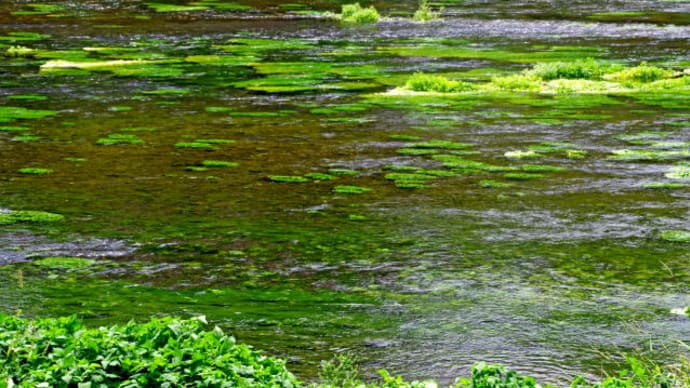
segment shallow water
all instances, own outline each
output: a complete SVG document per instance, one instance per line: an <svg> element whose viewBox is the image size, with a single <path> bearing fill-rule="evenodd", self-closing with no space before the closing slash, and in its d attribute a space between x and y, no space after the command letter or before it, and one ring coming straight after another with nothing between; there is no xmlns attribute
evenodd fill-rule
<svg viewBox="0 0 690 388"><path fill-rule="evenodd" d="M376 3L387 18L375 26L347 26L308 11L338 11L337 1L299 2L287 7L271 1L245 1L245 10L204 10L160 13L138 1L55 3L64 7L37 14L28 2L11 2L0 7L0 52L17 45L35 50L27 55L0 57L0 106L55 111L35 119L0 109L0 212L36 210L64 215L61 222L23 222L0 224L0 311L35 316L77 314L93 325L166 314L203 315L251 345L290 359L292 370L306 380L315 376L318 362L346 349L359 355L369 373L381 366L410 378L434 378L447 384L478 361L500 362L553 383L563 383L575 374L598 375L617 367L622 353L642 352L668 361L690 337L688 319L670 311L689 304L689 245L659 238L665 230L690 230L689 187L666 190L645 188L650 182L684 182L666 176L681 160L615 160L611 151L625 149L653 150L655 145L631 143L629 135L663 131L651 137L685 151L690 137L688 94L605 96L473 95L456 97L408 98L380 94L401 85L414 71L439 72L478 83L540 62L590 57L630 64L646 61L679 69L690 67L688 2L626 2L612 7L609 2L445 2L444 19L424 25L407 20L417 2ZM444 167L442 158L398 151L434 139L468 144L466 159L491 165L494 170L466 172ZM385 175L404 165L453 173L430 180L426 189L401 189ZM562 167L537 179L515 180L503 175L526 164ZM96 258L95 265L55 268L31 263L54 256ZM311 173L331 174L305 183L279 183L271 176L301 176ZM511 160L504 152L546 148L538 159ZM86 63L100 61L102 68L49 68L59 60ZM358 195L333 192L341 184L373 189ZM45 175L20 173L27 167L53 170ZM487 189L485 179L514 185ZM204 165L204 160L238 163L223 167ZM107 61L140 61L124 66L108 66ZM571 159L559 147L581 152ZM446 155L459 149L436 149Z"/></svg>

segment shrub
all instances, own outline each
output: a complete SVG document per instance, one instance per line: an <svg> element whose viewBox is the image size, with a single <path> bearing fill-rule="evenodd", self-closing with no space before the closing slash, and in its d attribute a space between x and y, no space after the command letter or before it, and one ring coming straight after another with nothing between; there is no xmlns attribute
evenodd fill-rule
<svg viewBox="0 0 690 388"><path fill-rule="evenodd" d="M474 86L467 82L451 80L445 77L437 75L420 73L416 73L406 81L405 88L413 91L424 92L437 92L444 93L459 92L473 90Z"/></svg>
<svg viewBox="0 0 690 388"><path fill-rule="evenodd" d="M51 386L60 387L184 387L197 386L220 387L296 387L300 384L285 367L284 361L265 356L245 345L236 344L234 338L225 334L217 327L210 331L204 330L205 322L203 317L186 320L169 318L153 319L147 323L139 324L132 322L122 326L87 328L75 317L31 321L0 314L0 377L1 383L11 382L22 387Z"/></svg>
<svg viewBox="0 0 690 388"><path fill-rule="evenodd" d="M349 23L374 23L379 22L380 16L377 10L372 6L364 8L358 3L353 4L346 4L342 6L341 16L340 14L341 21Z"/></svg>
<svg viewBox="0 0 690 388"><path fill-rule="evenodd" d="M585 79L589 80L598 79L607 72L611 71L610 66L589 58L582 60L577 60L570 62L553 62L539 63L525 73L547 81L557 79Z"/></svg>
<svg viewBox="0 0 690 388"><path fill-rule="evenodd" d="M442 8L438 11L434 11L430 8L427 0L421 0L418 8L415 12L413 16L413 20L421 22L425 22L439 19Z"/></svg>

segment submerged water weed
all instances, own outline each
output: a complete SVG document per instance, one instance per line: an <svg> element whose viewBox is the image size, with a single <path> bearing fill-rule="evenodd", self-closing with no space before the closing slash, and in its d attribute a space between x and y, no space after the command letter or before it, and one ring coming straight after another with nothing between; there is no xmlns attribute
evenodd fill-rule
<svg viewBox="0 0 690 388"><path fill-rule="evenodd" d="M20 107L4 106L0 106L0 123L7 123L12 122L18 120L30 120L39 119L57 114L57 112L49 110L39 110L31 109Z"/></svg>
<svg viewBox="0 0 690 388"><path fill-rule="evenodd" d="M610 159L622 161L658 161L690 158L690 150L651 150L629 149L623 149L611 151Z"/></svg>
<svg viewBox="0 0 690 388"><path fill-rule="evenodd" d="M18 171L19 173L29 175L45 175L50 174L54 172L54 170L45 168L30 167L26 167L24 168L20 168Z"/></svg>
<svg viewBox="0 0 690 388"><path fill-rule="evenodd" d="M48 257L40 259L34 260L33 263L35 265L55 269L76 269L88 267L92 265L96 262L96 260L77 257L68 257L59 256L55 257Z"/></svg>
<svg viewBox="0 0 690 388"><path fill-rule="evenodd" d="M188 12L208 10L208 7L204 5L183 5L163 3L153 2L148 2L143 4L152 9L156 12L162 13L175 12Z"/></svg>
<svg viewBox="0 0 690 388"><path fill-rule="evenodd" d="M216 150L219 148L215 145L230 145L235 143L235 140L225 139L198 139L191 142L179 142L175 144L175 147L179 149L197 149Z"/></svg>
<svg viewBox="0 0 690 388"><path fill-rule="evenodd" d="M518 150L514 150L516 151L508 151L504 153L504 156L509 159L519 159L517 160L526 159L535 159L540 158L543 156L533 150L524 151Z"/></svg>
<svg viewBox="0 0 690 388"><path fill-rule="evenodd" d="M196 386L219 387L224 386L294 388L301 384L286 368L284 361L266 356L247 346L236 343L235 339L217 327L206 331L207 322L203 316L186 320L169 318L155 319L139 324L132 321L120 326L88 328L74 316L70 317L32 321L0 314L0 349L4 355L0 362L0 379L10 385L33 386L89 386L96 380L99 386L139 386L174 387ZM84 360L100 360L95 363Z"/></svg>
<svg viewBox="0 0 690 388"><path fill-rule="evenodd" d="M613 73L608 78L621 82L634 82L647 83L669 78L673 77L677 73L672 70L660 68L655 66L649 66L646 62L642 62L640 65Z"/></svg>
<svg viewBox="0 0 690 388"><path fill-rule="evenodd" d="M535 173L507 173L503 175L505 179L516 180L530 180L542 178L544 177L544 175Z"/></svg>
<svg viewBox="0 0 690 388"><path fill-rule="evenodd" d="M115 133L116 134L109 134L107 137L98 139L96 144L109 146L110 145L126 145L141 144L145 142L136 135Z"/></svg>
<svg viewBox="0 0 690 388"><path fill-rule="evenodd" d="M441 8L437 11L432 10L427 0L421 0L418 7L413 16L413 20L419 22L425 22L437 20L439 19L442 12L443 12L443 8Z"/></svg>
<svg viewBox="0 0 690 388"><path fill-rule="evenodd" d="M667 178L681 180L690 180L690 163L682 163L675 166L671 167L665 175Z"/></svg>
<svg viewBox="0 0 690 388"><path fill-rule="evenodd" d="M566 169L561 167L555 166L545 165L527 164L520 167L522 171L535 173L558 172L564 171Z"/></svg>
<svg viewBox="0 0 690 388"><path fill-rule="evenodd" d="M276 175L272 175L274 176L269 176L269 180L280 183L305 183L310 182L310 179L300 176L296 176Z"/></svg>
<svg viewBox="0 0 690 388"><path fill-rule="evenodd" d="M308 173L303 176L306 178L311 179L317 181L329 181L337 179L337 177L333 175L324 173Z"/></svg>
<svg viewBox="0 0 690 388"><path fill-rule="evenodd" d="M385 179L394 181L394 183L398 188L415 189L420 189L428 187L427 183L432 180L436 179L437 176L430 175L422 173L408 173L396 172L394 173L389 173L385 175Z"/></svg>
<svg viewBox="0 0 690 388"><path fill-rule="evenodd" d="M364 187L352 185L338 185L333 188L332 192L339 194L363 194L372 191L372 190L373 189Z"/></svg>
<svg viewBox="0 0 690 388"><path fill-rule="evenodd" d="M218 160L205 160L202 162L202 166L207 167L211 167L226 168L235 167L239 166L239 163L235 162L222 161Z"/></svg>
<svg viewBox="0 0 690 388"><path fill-rule="evenodd" d="M60 214L46 212L42 211L24 210L19 210L17 211L0 211L0 225L9 225L19 223L46 223L59 222L64 220L64 216Z"/></svg>
<svg viewBox="0 0 690 388"><path fill-rule="evenodd" d="M690 242L690 230L669 230L660 232L660 239L671 242L677 242L686 243Z"/></svg>
<svg viewBox="0 0 690 388"><path fill-rule="evenodd" d="M443 76L423 73L416 73L408 79L405 85L405 89L417 92L427 92L450 93L469 91L474 89L473 85L467 82L451 80Z"/></svg>
<svg viewBox="0 0 690 388"><path fill-rule="evenodd" d="M412 143L407 145L407 147L415 148L430 149L448 149L453 150L469 148L474 146L473 144L465 143L461 143L444 140L429 140L431 141Z"/></svg>
<svg viewBox="0 0 690 388"><path fill-rule="evenodd" d="M5 56L10 57L17 57L29 58L34 56L38 51L38 50L23 46L10 46L5 52Z"/></svg>
<svg viewBox="0 0 690 388"><path fill-rule="evenodd" d="M347 23L354 23L363 24L374 23L379 22L380 16L377 10L372 6L364 8L358 3L352 4L346 4L342 5L340 17L340 21Z"/></svg>
<svg viewBox="0 0 690 388"><path fill-rule="evenodd" d="M599 79L605 74L611 71L612 66L595 60L591 58L581 60L577 60L566 62L559 61L551 62L539 63L529 70L525 72L525 75L532 76L547 81L558 79L576 79L595 80Z"/></svg>
<svg viewBox="0 0 690 388"><path fill-rule="evenodd" d="M337 176L354 176L359 174L359 171L350 169L340 168L330 168L328 171L329 174Z"/></svg>
<svg viewBox="0 0 690 388"><path fill-rule="evenodd" d="M398 152L396 153L403 155L415 156L432 155L437 154L439 151L435 149L417 148L401 148L395 151Z"/></svg>
<svg viewBox="0 0 690 388"><path fill-rule="evenodd" d="M675 182L647 182L642 185L645 188L649 189L668 190L682 189L686 188L690 188L690 184Z"/></svg>
<svg viewBox="0 0 690 388"><path fill-rule="evenodd" d="M480 186L486 188L506 188L514 186L514 184L512 183L503 182L492 180L481 180L479 183Z"/></svg>

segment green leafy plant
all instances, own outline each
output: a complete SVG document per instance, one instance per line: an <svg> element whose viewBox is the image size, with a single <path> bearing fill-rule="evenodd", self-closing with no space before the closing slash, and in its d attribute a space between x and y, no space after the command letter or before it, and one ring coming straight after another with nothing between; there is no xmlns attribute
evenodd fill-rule
<svg viewBox="0 0 690 388"><path fill-rule="evenodd" d="M675 73L674 71L653 66L648 65L646 62L642 62L640 65L620 71L611 75L611 78L621 82L638 82L645 83L652 82L672 77Z"/></svg>
<svg viewBox="0 0 690 388"><path fill-rule="evenodd" d="M608 72L610 72L611 66L595 60L588 58L587 59L564 62L560 61L539 63L525 73L531 75L546 81L558 79L584 79L588 80L599 79Z"/></svg>
<svg viewBox="0 0 690 388"><path fill-rule="evenodd" d="M358 3L352 4L343 4L342 9L340 16L341 21L348 23L357 23L359 24L374 23L379 22L380 16L377 10L372 6L364 8Z"/></svg>
<svg viewBox="0 0 690 388"><path fill-rule="evenodd" d="M0 314L0 377L0 381L22 387L189 387L194 386L217 387L263 387L290 388L300 386L299 382L285 367L285 361L265 356L245 345L238 344L218 327L207 331L205 317L184 320L171 318L156 319L140 324L132 322L119 326L87 328L75 316L55 319L27 320Z"/></svg>

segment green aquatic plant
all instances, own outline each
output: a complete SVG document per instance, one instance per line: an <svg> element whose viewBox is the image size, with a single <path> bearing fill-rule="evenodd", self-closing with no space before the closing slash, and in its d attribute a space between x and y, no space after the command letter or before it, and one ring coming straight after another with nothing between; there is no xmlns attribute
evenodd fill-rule
<svg viewBox="0 0 690 388"><path fill-rule="evenodd" d="M364 187L352 185L338 185L333 188L332 192L339 194L363 194L372 191L372 189Z"/></svg>
<svg viewBox="0 0 690 388"><path fill-rule="evenodd" d="M198 141L195 141L191 142L179 142L175 144L175 147L179 149L201 149L214 150L218 149L217 147L212 144L206 142Z"/></svg>
<svg viewBox="0 0 690 388"><path fill-rule="evenodd" d="M690 184L685 183L673 182L648 182L641 185L645 188L649 189L670 190L690 188Z"/></svg>
<svg viewBox="0 0 690 388"><path fill-rule="evenodd" d="M360 171L350 169L340 168L330 168L328 171L329 174L339 176L351 176L358 175Z"/></svg>
<svg viewBox="0 0 690 388"><path fill-rule="evenodd" d="M0 41L9 41L13 42L22 41L38 41L46 39L50 37L50 35L41 33L22 31L14 31L10 32L3 36L0 36Z"/></svg>
<svg viewBox="0 0 690 388"><path fill-rule="evenodd" d="M33 175L45 175L50 174L54 172L54 170L45 168L29 167L24 167L26 168L21 168L17 171L22 174Z"/></svg>
<svg viewBox="0 0 690 388"><path fill-rule="evenodd" d="M640 65L630 68L625 69L610 75L610 79L612 79L621 82L636 82L647 83L669 78L674 76L676 73L672 70L670 70L648 65L646 62L642 62Z"/></svg>
<svg viewBox="0 0 690 388"><path fill-rule="evenodd" d="M560 172L566 169L561 167L555 166L545 165L527 164L520 167L522 171L535 173L556 172Z"/></svg>
<svg viewBox="0 0 690 388"><path fill-rule="evenodd" d="M671 167L665 175L668 178L680 180L690 180L690 163L682 163L675 166Z"/></svg>
<svg viewBox="0 0 690 388"><path fill-rule="evenodd" d="M544 177L544 175L535 173L507 173L503 175L506 179L523 181L524 180L530 180L542 178Z"/></svg>
<svg viewBox="0 0 690 388"><path fill-rule="evenodd" d="M16 136L11 139L12 141L21 142L33 142L38 141L42 138L39 136L28 134L24 134L22 135Z"/></svg>
<svg viewBox="0 0 690 388"><path fill-rule="evenodd" d="M42 211L26 210L10 211L0 210L0 225L9 225L17 223L47 223L58 222L64 220L64 215Z"/></svg>
<svg viewBox="0 0 690 388"><path fill-rule="evenodd" d="M397 153L403 155L418 156L429 155L433 155L438 153L439 151L435 149L419 148L401 148L396 150Z"/></svg>
<svg viewBox="0 0 690 388"><path fill-rule="evenodd" d="M509 159L519 159L517 160L526 159L532 159L541 158L542 156L537 152L533 150L524 151L520 150L516 150L514 151L508 151L504 153L504 156Z"/></svg>
<svg viewBox="0 0 690 388"><path fill-rule="evenodd" d="M222 161L218 160L206 160L202 161L202 166L207 167L215 167L226 168L235 167L239 166L239 163L235 162Z"/></svg>
<svg viewBox="0 0 690 388"><path fill-rule="evenodd" d="M413 148L434 149L438 149L453 150L469 148L474 146L473 144L465 143L461 143L444 140L430 140L430 141L413 143L406 145Z"/></svg>
<svg viewBox="0 0 690 388"><path fill-rule="evenodd" d="M5 384L32 387L52 386L77 387L97 386L102 387L130 386L181 387L201 386L212 387L260 387L295 388L302 384L286 369L284 361L267 356L245 345L237 344L234 338L226 334L218 327L207 330L207 323L204 317L187 319L155 318L145 323L129 322L123 325L93 328L87 327L74 316L54 319L28 320L0 313L0 352L4 355L0 360L0 380Z"/></svg>
<svg viewBox="0 0 690 388"><path fill-rule="evenodd" d="M480 186L486 188L507 188L515 185L512 183L503 182L492 180L482 180L478 182Z"/></svg>
<svg viewBox="0 0 690 388"><path fill-rule="evenodd" d="M88 267L92 265L96 262L96 260L77 257L67 257L59 256L57 257L48 257L35 260L33 262L34 265L55 269L76 269Z"/></svg>
<svg viewBox="0 0 690 388"><path fill-rule="evenodd" d="M657 161L679 159L685 159L690 158L690 150L652 150L630 149L623 149L611 151L610 159L622 161Z"/></svg>
<svg viewBox="0 0 690 388"><path fill-rule="evenodd" d="M300 176L294 176L276 175L272 175L274 176L269 176L269 180L280 183L305 183L310 182L310 179Z"/></svg>
<svg viewBox="0 0 690 388"><path fill-rule="evenodd" d="M96 144L101 145L126 145L141 144L145 142L136 135L115 133L116 134L109 134L107 137L98 139Z"/></svg>
<svg viewBox="0 0 690 388"><path fill-rule="evenodd" d="M417 92L427 92L450 93L469 91L474 89L474 87L471 83L449 79L443 76L423 73L416 73L408 79L405 85L405 89Z"/></svg>
<svg viewBox="0 0 690 388"><path fill-rule="evenodd" d="M341 10L340 19L342 22L363 24L374 23L378 22L380 18L378 11L372 6L364 8L358 3L352 4L343 4Z"/></svg>
<svg viewBox="0 0 690 388"><path fill-rule="evenodd" d="M324 173L308 173L303 176L307 178L318 181L328 181L337 179L337 177L333 175Z"/></svg>
<svg viewBox="0 0 690 388"><path fill-rule="evenodd" d="M148 2L143 4L152 9L156 12L162 13L175 12L190 12L207 10L209 6L203 5L183 5L163 3L153 2Z"/></svg>
<svg viewBox="0 0 690 388"><path fill-rule="evenodd" d="M26 58L35 56L38 50L23 46L10 46L5 52L5 56L10 57L22 57Z"/></svg>
<svg viewBox="0 0 690 388"><path fill-rule="evenodd" d="M443 10L442 8L437 11L432 10L427 0L421 0L418 7L413 16L413 20L419 22L426 22L435 20L439 19L441 14Z"/></svg>
<svg viewBox="0 0 690 388"><path fill-rule="evenodd" d="M690 242L690 230L667 230L661 232L659 236L663 240L671 242L677 242L686 243Z"/></svg>
<svg viewBox="0 0 690 388"><path fill-rule="evenodd" d="M30 129L29 127L19 126L0 126L0 132L21 132L26 131Z"/></svg>
<svg viewBox="0 0 690 388"><path fill-rule="evenodd" d="M560 79L577 79L594 80L599 79L605 74L612 71L612 66L608 64L590 58L580 60L547 62L536 64L533 68L525 72L526 75L535 77L545 81Z"/></svg>
<svg viewBox="0 0 690 388"><path fill-rule="evenodd" d="M0 106L0 123L7 123L12 122L18 120L30 120L39 119L57 114L57 112L50 110L41 110L31 109L20 107L4 106Z"/></svg>

